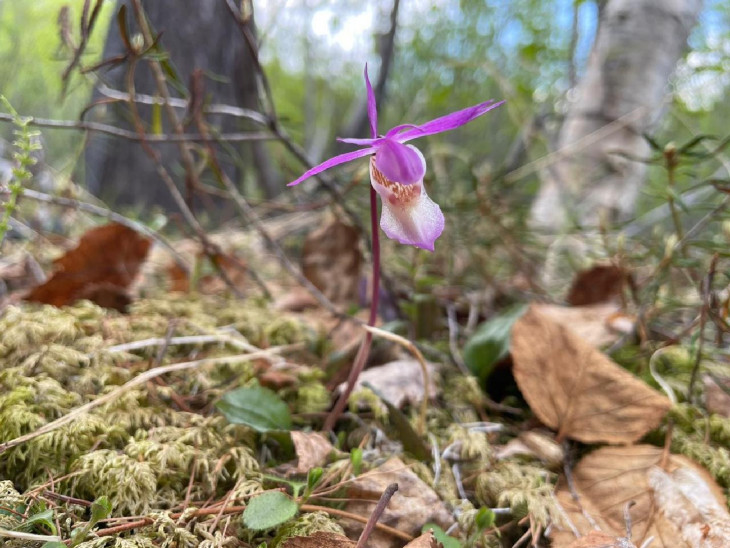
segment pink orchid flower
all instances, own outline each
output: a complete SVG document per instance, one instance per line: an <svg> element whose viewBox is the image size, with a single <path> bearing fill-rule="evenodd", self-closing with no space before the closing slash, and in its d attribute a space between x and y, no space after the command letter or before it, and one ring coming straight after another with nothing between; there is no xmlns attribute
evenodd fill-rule
<svg viewBox="0 0 730 548"><path fill-rule="evenodd" d="M420 125L406 124L398 125L379 137L377 133L377 110L374 92L368 77L367 64L364 72L368 102L368 114L371 130L371 139L337 139L343 142L366 147L359 150L335 156L309 170L287 186L293 186L329 168L366 156L373 156L370 161L370 176L372 186L381 197L383 206L381 214L380 225L387 236L403 244L411 245L433 252L435 240L441 235L444 228L444 217L439 206L428 197L423 183L426 167L424 156L415 146L404 144L414 139L443 132L460 127L504 103L489 101L440 117Z"/></svg>

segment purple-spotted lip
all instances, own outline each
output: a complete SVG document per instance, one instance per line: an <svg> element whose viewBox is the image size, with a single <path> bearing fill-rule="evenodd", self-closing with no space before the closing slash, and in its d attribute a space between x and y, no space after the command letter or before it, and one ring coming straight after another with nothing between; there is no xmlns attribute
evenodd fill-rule
<svg viewBox="0 0 730 548"><path fill-rule="evenodd" d="M373 186L384 201L395 207L406 207L413 203L421 194L423 189L422 180L409 184L404 184L390 179L377 167L377 158L371 158L370 163L370 168L371 182Z"/></svg>

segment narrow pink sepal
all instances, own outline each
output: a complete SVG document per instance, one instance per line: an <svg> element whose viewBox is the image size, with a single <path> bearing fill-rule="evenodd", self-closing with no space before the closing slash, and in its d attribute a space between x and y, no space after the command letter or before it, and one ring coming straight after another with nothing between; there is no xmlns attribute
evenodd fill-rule
<svg viewBox="0 0 730 548"><path fill-rule="evenodd" d="M307 171L294 181L290 182L287 186L295 186L308 178L334 166L342 164L365 156L371 155L378 150L374 147L371 147L354 151L335 156L316 166Z"/></svg>
<svg viewBox="0 0 730 548"><path fill-rule="evenodd" d="M372 86L368 76L367 64L366 62L364 73L366 83L367 95L367 109L371 132L371 136L373 139L377 137L377 126L378 118L376 100Z"/></svg>
<svg viewBox="0 0 730 548"><path fill-rule="evenodd" d="M448 131L462 126L490 111L502 105L504 101L496 102L488 101L435 119L403 132L393 137L402 143L404 143L413 139Z"/></svg>

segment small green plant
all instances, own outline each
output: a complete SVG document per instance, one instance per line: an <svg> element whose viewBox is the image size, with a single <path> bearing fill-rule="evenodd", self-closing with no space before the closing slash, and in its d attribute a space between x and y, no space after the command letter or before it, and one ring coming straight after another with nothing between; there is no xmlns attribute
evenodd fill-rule
<svg viewBox="0 0 730 548"><path fill-rule="evenodd" d="M12 170L12 177L7 189L0 188L0 194L7 194L2 217L0 221L0 246L3 242L9 226L9 220L16 207L18 197L22 192L23 184L32 178L32 174L28 168L37 162L32 153L41 148L36 138L40 135L39 131L30 129L31 118L21 117L4 96L0 95L0 101L12 116L16 128L14 132L15 138L13 142L14 151L13 158L15 165Z"/></svg>
<svg viewBox="0 0 730 548"><path fill-rule="evenodd" d="M112 504L106 496L102 496L93 502L91 506L91 516L88 522L81 528L77 529L72 532L72 538L70 546L73 548L85 540L95 525L100 521L110 516L112 511Z"/></svg>
<svg viewBox="0 0 730 548"><path fill-rule="evenodd" d="M256 531L264 530L273 528L287 521L295 516L299 509L297 503L280 491L267 491L251 499L248 504L243 514L243 521L245 526L250 529Z"/></svg>

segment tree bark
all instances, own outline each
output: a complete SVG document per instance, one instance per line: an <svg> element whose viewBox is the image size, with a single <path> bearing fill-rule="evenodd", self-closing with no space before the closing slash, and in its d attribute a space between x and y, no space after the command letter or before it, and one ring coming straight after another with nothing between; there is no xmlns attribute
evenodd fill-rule
<svg viewBox="0 0 730 548"><path fill-rule="evenodd" d="M143 0L142 4L154 32L161 33L160 46L167 54L180 82L187 87L194 70L203 69L205 76L205 101L228 104L259 110L256 74L251 54L225 4L225 0ZM158 177L154 163L138 143L96 134L89 136L85 153L85 177L87 186L92 193L118 205L131 204L159 205L166 209L176 209L167 190ZM241 145L247 165L254 171L265 195L270 197L276 194L280 185L279 177L272 166L263 142ZM134 130L128 104L120 102L96 107L91 112L91 119ZM174 143L147 144L157 151L163 164L180 181L181 189L186 195L178 146ZM146 61L142 60L136 66L134 82L136 93L157 95L156 85ZM102 58L107 59L127 52L115 20L111 24ZM127 63L100 75L109 87L127 92ZM231 117L211 116L206 119L210 125L223 132L243 130L240 120ZM235 181L240 180L241 174L228 153L219 147L218 154L227 173ZM130 0L118 0L117 8L126 3L129 34L133 37L138 31ZM150 130L154 113L151 106L139 104L138 109L146 129ZM162 107L158 112L162 119L162 133L173 133ZM202 181L217 186L213 176L205 172ZM181 97L181 92L170 85L170 92L175 97ZM96 90L91 101L97 101L105 97ZM185 127L186 131L197 133L196 127L192 124ZM202 194L196 193L195 201L200 205ZM181 109L178 116L183 119L185 114ZM247 23L253 27L253 17Z"/></svg>
<svg viewBox="0 0 730 548"><path fill-rule="evenodd" d="M574 223L586 227L598 225L603 214L616 223L632 217L640 186L645 177L646 165L623 156L646 157L650 148L642 136L660 118L669 79L686 46L688 36L697 19L702 0L608 0L602 7L597 35L585 72L576 89L558 138L558 159L541 173L542 185L530 212L533 227L549 231L558 231Z"/></svg>

